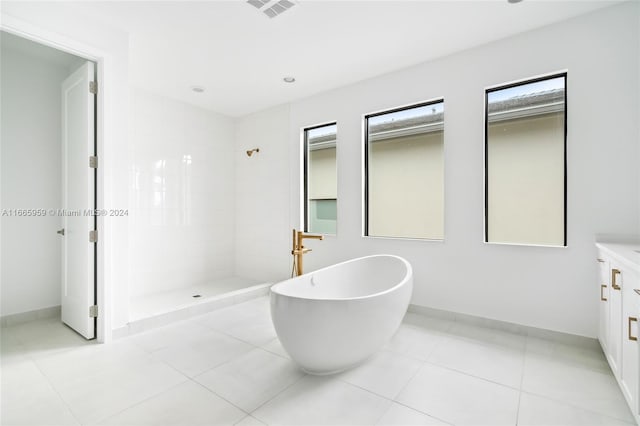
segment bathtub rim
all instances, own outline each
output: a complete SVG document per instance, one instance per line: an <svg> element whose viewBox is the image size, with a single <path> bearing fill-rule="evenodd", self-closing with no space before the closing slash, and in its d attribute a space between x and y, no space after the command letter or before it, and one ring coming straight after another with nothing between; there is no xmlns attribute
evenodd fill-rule
<svg viewBox="0 0 640 426"><path fill-rule="evenodd" d="M303 300L314 300L327 302L336 301L335 302L364 300L384 295L393 292L407 283L413 276L413 270L411 264L401 256L389 254L374 254L351 259L330 265L311 272L308 272L300 276L287 279L274 284L269 288L270 292L270 296L274 294L280 297ZM383 291L361 296L340 298L338 297L307 297L285 294L273 289L278 286L300 278L305 276L309 276L324 270L340 266L346 264L374 257L390 257L395 258L403 262L406 267L406 274L397 284Z"/></svg>

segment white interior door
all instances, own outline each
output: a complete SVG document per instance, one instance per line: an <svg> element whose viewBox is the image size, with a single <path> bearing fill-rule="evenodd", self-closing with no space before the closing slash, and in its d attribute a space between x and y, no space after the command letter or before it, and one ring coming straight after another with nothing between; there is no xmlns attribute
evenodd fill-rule
<svg viewBox="0 0 640 426"><path fill-rule="evenodd" d="M90 82L94 82L94 63L87 62L64 81L62 85L62 91L63 197L63 235L62 296L61 301L62 321L87 339L95 338L95 319L91 308L95 303L95 243L90 241L90 232L96 229L95 216L87 212L95 209L95 168L90 166L90 156L95 155L95 96L90 90Z"/></svg>

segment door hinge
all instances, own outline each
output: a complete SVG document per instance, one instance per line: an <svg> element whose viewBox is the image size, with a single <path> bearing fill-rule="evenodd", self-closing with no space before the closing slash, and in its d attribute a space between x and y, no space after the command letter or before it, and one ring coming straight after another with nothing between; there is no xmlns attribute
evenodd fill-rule
<svg viewBox="0 0 640 426"><path fill-rule="evenodd" d="M97 169L98 167L98 157L96 156L89 156L89 167L92 168Z"/></svg>
<svg viewBox="0 0 640 426"><path fill-rule="evenodd" d="M98 89L98 85L96 81L92 81L90 82L89 83L89 89L90 93L95 94L97 94Z"/></svg>
<svg viewBox="0 0 640 426"><path fill-rule="evenodd" d="M89 242L94 243L96 243L98 240L98 231L96 230L91 230L89 233Z"/></svg>
<svg viewBox="0 0 640 426"><path fill-rule="evenodd" d="M98 307L97 305L93 305L89 307L89 317L92 318L97 318L98 316Z"/></svg>

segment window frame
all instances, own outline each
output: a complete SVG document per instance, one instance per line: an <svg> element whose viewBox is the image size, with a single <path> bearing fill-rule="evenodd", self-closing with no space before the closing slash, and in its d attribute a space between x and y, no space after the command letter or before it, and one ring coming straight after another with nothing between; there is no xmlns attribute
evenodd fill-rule
<svg viewBox="0 0 640 426"><path fill-rule="evenodd" d="M493 86L485 88L484 95L484 243L489 244L527 246L549 247L554 248L566 248L568 245L568 223L567 219L568 203L568 171L567 151L568 125L568 70L556 72ZM489 241L489 173L488 136L489 130L488 111L489 105L488 98L490 93L497 91L553 79L564 78L564 92L563 99L564 105L563 142L563 164L564 168L563 179L563 189L564 193L563 202L563 245L555 245L524 243L520 243Z"/></svg>
<svg viewBox="0 0 640 426"><path fill-rule="evenodd" d="M308 193L309 193L308 182L309 184L308 175L309 147L308 140L308 131L330 126L336 126L336 173L337 171L337 155L338 151L337 146L337 121L331 121L325 123L302 128L302 144L303 154L302 161L303 165L302 172L302 188L303 204L302 208L303 218L302 228L304 232L309 232L309 215L310 211ZM337 235L337 218L336 221L336 234L322 234L325 235ZM337 206L337 195L336 197L336 208Z"/></svg>
<svg viewBox="0 0 640 426"><path fill-rule="evenodd" d="M428 241L445 241L443 228L443 238L439 239L415 237L381 236L373 236L369 235L369 143L369 119L374 117L427 106L442 103L444 106L444 97L438 97L429 100L375 112L363 115L363 208L363 237L371 238ZM444 149L444 119L443 121L443 151ZM443 198L443 209L445 208ZM443 165L443 173L444 171L444 163Z"/></svg>

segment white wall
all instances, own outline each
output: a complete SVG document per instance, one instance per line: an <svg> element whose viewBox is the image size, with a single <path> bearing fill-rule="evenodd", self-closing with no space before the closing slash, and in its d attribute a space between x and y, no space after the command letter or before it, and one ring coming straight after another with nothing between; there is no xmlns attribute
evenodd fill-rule
<svg viewBox="0 0 640 426"><path fill-rule="evenodd" d="M130 236L132 280L130 290L131 297L207 283L219 278L234 275L234 213L235 209L234 180L234 120L209 111L138 90L132 90L131 123L132 170L130 174Z"/></svg>
<svg viewBox="0 0 640 426"><path fill-rule="evenodd" d="M62 64L45 59L27 50L8 48L3 42L1 54L1 114L0 119L1 137L1 204L3 211L14 209L62 209L61 176L61 83L70 74L70 70ZM1 219L2 232L1 241L1 316L20 313L60 305L61 295L61 237L55 233L61 226L61 218L49 215L38 217L12 217L3 215Z"/></svg>
<svg viewBox="0 0 640 426"><path fill-rule="evenodd" d="M269 147L254 170L250 161L239 160L237 193L239 217L254 220L247 224L252 231L238 238L238 271L264 277L287 277L291 263L287 238L291 228L300 226L300 128L323 122L338 121L338 236L308 243L315 250L305 257L307 270L368 253L392 253L406 257L414 267L415 286L412 302L420 305L587 336L596 336L597 295L594 238L597 233L632 234L640 233L640 214L638 121L639 63L638 4L627 3L437 60L269 110L240 121L239 143L265 144ZM484 244L483 135L483 104L485 87L567 69L568 73L568 248L549 248ZM363 114L444 96L447 107L445 126L445 242L408 241L362 238L361 152ZM291 221L287 222L278 201L287 186ZM290 126L287 138L280 134L283 126ZM266 128L279 129L263 136ZM281 170L289 165L290 177Z"/></svg>
<svg viewBox="0 0 640 426"><path fill-rule="evenodd" d="M291 268L288 254L291 249L291 221L289 215L290 191L290 163L289 106L282 106L236 120L236 148L235 155L236 177L236 256L235 260L236 272L239 276L261 280L277 281L290 275ZM257 147L261 151L248 157L244 151ZM299 129L296 136L300 137Z"/></svg>

